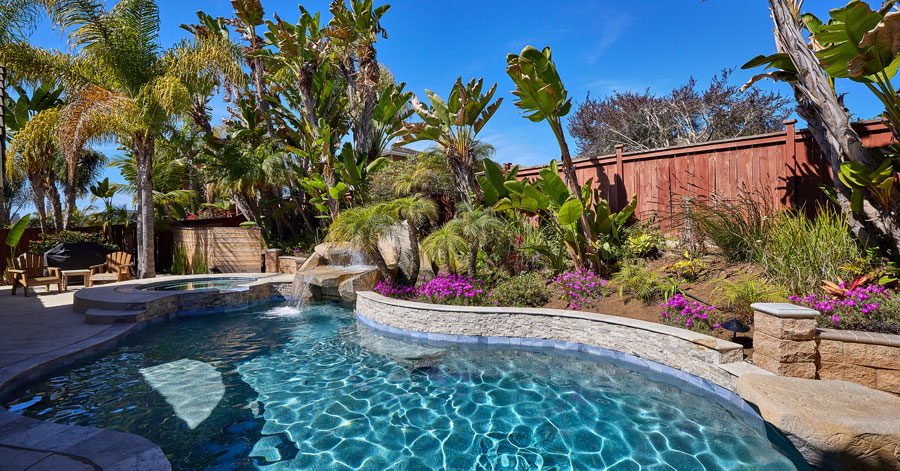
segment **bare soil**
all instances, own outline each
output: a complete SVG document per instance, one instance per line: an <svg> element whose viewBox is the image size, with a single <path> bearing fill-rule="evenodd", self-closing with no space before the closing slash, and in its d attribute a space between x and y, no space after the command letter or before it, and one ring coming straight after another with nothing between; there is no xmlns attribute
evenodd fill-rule
<svg viewBox="0 0 900 471"><path fill-rule="evenodd" d="M760 273L759 268L749 263L730 263L717 256L709 255L702 258L708 269L699 281L690 283L685 282L680 285L685 294L706 304L715 305L717 297L714 290L720 280L736 281L747 275ZM650 302L646 302L631 298L626 292L622 298L618 293L619 287L613 282L609 282L604 296L596 297L580 310L636 319L658 323L661 310L659 304L664 301L661 296ZM663 277L675 276L665 268L683 259L682 255L675 253L666 253L662 257L647 262L647 268L659 274ZM732 340L745 346L745 356L752 356L752 348L747 348L751 345L752 325L751 332L740 334L733 340L731 332L721 331L713 335L726 340ZM554 293L550 295L555 297L543 307L549 308L566 309L568 304ZM726 318L738 317L737 315L729 316L726 311ZM741 319L747 324L747 320Z"/></svg>

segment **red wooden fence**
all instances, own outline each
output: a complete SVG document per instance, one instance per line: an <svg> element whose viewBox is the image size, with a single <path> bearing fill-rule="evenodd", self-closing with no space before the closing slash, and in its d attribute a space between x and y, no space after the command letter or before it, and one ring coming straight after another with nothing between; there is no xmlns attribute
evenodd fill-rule
<svg viewBox="0 0 900 471"><path fill-rule="evenodd" d="M656 215L664 219L679 211L685 197L710 197L736 198L744 191L769 197L779 206L812 208L826 199L818 185L832 185L831 168L808 130L795 130L795 120L785 122L785 131L728 140L624 154L620 146L615 154L579 159L574 162L579 182L583 185L589 177L614 209L620 209L636 194L638 198L637 214L641 219ZM891 132L877 120L853 124L866 147L881 147L891 143ZM518 176L523 179L536 177L542 166L521 168Z"/></svg>

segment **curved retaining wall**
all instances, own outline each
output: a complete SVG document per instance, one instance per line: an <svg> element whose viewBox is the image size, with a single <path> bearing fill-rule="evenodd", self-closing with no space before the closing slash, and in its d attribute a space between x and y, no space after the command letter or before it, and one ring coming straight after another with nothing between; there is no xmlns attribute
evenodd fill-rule
<svg viewBox="0 0 900 471"><path fill-rule="evenodd" d="M370 291L357 292L356 311L361 322L379 330L431 342L474 343L545 348L579 351L645 367L656 371L667 372L705 390L727 398L731 403L741 402L734 392L736 378L746 373L767 373L743 361L742 345L694 332L651 322L593 313L552 309L451 306L412 302L388 298Z"/></svg>

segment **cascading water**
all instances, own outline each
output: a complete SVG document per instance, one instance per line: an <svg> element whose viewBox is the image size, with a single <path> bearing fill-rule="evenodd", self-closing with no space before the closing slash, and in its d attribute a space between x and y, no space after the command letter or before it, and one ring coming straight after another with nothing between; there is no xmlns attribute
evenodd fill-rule
<svg viewBox="0 0 900 471"><path fill-rule="evenodd" d="M310 285L311 277L297 274L292 284L291 302L298 311L303 311L305 308L306 299L310 297L308 293Z"/></svg>

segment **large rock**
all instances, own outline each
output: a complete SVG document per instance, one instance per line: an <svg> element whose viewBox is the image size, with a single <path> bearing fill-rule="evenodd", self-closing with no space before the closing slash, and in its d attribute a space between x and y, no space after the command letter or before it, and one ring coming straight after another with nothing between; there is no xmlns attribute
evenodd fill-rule
<svg viewBox="0 0 900 471"><path fill-rule="evenodd" d="M345 301L351 303L355 303L357 291L371 291L379 281L383 279L382 273L378 269L365 272L349 278L341 282L338 288L339 296Z"/></svg>
<svg viewBox="0 0 900 471"><path fill-rule="evenodd" d="M411 272L412 262L412 255L407 222L402 222L404 223L393 226L389 235L380 239L378 243L379 252L382 254L388 267L392 269L399 269L404 275L409 276Z"/></svg>
<svg viewBox="0 0 900 471"><path fill-rule="evenodd" d="M754 374L747 374L737 378L737 393L744 399L758 408L763 418L784 433L810 464L822 470L900 470L900 398L884 392L867 388L858 384L842 381L813 380Z"/></svg>
<svg viewBox="0 0 900 471"><path fill-rule="evenodd" d="M355 302L355 290L370 290L381 279L380 272L377 268L368 266L345 266L321 265L312 269L298 271L295 276L293 286L295 298L301 299L305 302L311 300L342 300L348 302Z"/></svg>

